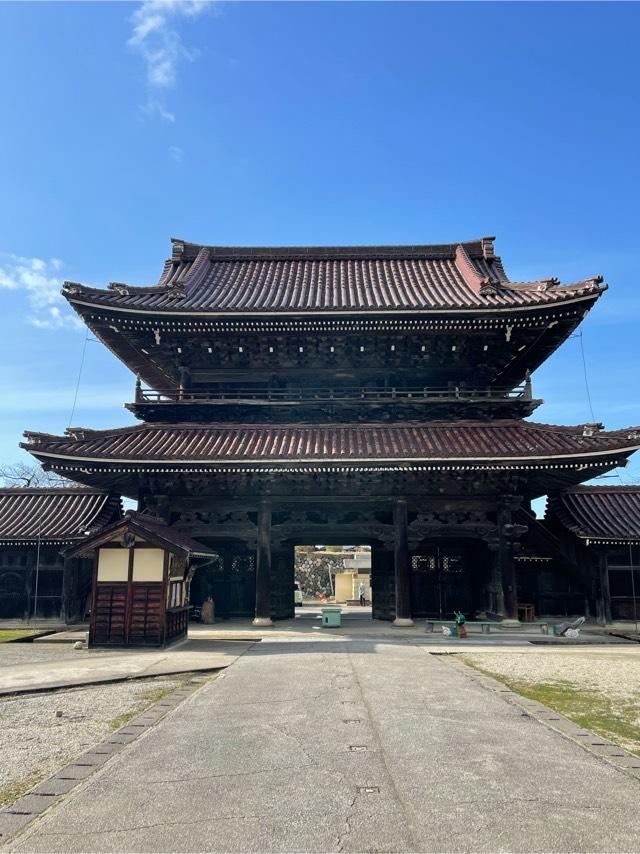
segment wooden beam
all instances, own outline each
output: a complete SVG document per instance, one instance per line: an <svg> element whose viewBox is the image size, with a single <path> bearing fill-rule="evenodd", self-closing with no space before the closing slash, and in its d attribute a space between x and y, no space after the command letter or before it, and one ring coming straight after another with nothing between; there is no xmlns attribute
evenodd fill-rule
<svg viewBox="0 0 640 854"><path fill-rule="evenodd" d="M400 627L413 625L411 599L411 579L409 557L407 523L407 499L401 498L394 503L394 559L395 581L396 617L393 624Z"/></svg>
<svg viewBox="0 0 640 854"><path fill-rule="evenodd" d="M258 515L257 551L256 560L256 599L254 625L263 626L272 626L271 611L271 592L270 588L271 560L271 524L272 512L270 500L266 499L261 502Z"/></svg>

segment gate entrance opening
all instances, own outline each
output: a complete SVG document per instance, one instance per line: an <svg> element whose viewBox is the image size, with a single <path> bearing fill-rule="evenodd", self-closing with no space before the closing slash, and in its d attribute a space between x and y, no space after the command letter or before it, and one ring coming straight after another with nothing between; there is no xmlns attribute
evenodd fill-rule
<svg viewBox="0 0 640 854"><path fill-rule="evenodd" d="M295 583L301 588L296 593L297 600L296 605L303 608L307 605L333 604L360 608L370 616L372 603L372 549L370 545L297 545L295 549Z"/></svg>

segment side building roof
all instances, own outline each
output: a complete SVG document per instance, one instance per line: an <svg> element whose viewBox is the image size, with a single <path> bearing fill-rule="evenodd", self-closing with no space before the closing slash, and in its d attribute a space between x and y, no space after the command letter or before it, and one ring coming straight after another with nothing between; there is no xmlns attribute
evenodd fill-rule
<svg viewBox="0 0 640 854"><path fill-rule="evenodd" d="M640 485L636 486L580 486L565 491L549 499L545 519L556 527L560 525L582 540L595 543L608 544L634 542L640 542Z"/></svg>
<svg viewBox="0 0 640 854"><path fill-rule="evenodd" d="M82 538L87 531L110 523L122 517L122 506L120 498L102 490L79 486L58 488L24 488L20 487L0 488L0 545L36 543L47 544L70 543Z"/></svg>

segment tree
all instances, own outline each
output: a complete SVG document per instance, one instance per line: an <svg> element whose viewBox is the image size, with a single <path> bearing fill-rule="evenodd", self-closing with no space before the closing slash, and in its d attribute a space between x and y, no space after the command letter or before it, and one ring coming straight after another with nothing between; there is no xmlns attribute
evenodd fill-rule
<svg viewBox="0 0 640 854"><path fill-rule="evenodd" d="M64 488L76 484L56 472L46 471L39 465L19 462L0 466L0 485L6 487Z"/></svg>

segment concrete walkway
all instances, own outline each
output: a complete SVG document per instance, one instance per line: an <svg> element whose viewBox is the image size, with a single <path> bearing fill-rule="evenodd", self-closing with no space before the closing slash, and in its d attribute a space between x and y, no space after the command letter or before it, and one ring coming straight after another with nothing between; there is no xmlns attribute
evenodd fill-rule
<svg viewBox="0 0 640 854"><path fill-rule="evenodd" d="M640 845L639 782L595 757L464 676L427 648L389 640L316 641L274 639L253 646L215 681L202 688L13 841L8 850L26 852L276 852L427 852L450 851L578 852L639 851Z"/></svg>
<svg viewBox="0 0 640 854"><path fill-rule="evenodd" d="M44 661L29 661L33 648L32 644L4 645L0 652L0 696L120 681L127 679L222 669L234 662L250 645L245 642L217 640L219 641L191 639L169 649L161 650L73 650L71 642L50 651L53 656ZM3 652L10 653L9 664L4 662ZM17 653L21 653L20 661L16 663Z"/></svg>

